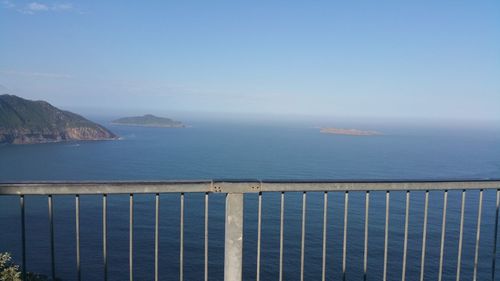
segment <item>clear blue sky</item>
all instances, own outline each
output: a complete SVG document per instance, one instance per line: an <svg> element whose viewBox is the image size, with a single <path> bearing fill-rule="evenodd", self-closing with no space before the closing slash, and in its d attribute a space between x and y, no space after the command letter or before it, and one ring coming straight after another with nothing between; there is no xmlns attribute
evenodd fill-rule
<svg viewBox="0 0 500 281"><path fill-rule="evenodd" d="M500 1L233 1L80 1L76 2L0 0L0 84L10 92L28 98L47 100L58 106L101 112L204 112L266 114L295 114L324 116L500 120Z"/></svg>

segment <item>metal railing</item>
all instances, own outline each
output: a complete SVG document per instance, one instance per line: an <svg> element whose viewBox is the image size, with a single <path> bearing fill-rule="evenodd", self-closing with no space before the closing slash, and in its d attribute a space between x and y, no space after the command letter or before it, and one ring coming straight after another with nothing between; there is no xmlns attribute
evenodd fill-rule
<svg viewBox="0 0 500 281"><path fill-rule="evenodd" d="M134 194L155 194L154 277L158 281L159 225L159 206L160 194L169 193L180 193L180 243L179 270L180 280L184 280L184 193L204 193L204 280L208 280L208 198L210 193L226 193L225 207L224 281L242 280L243 234L243 211L244 193L258 193L257 232L256 281L260 280L261 274L262 193L270 192L280 193L280 208L279 281L283 280L284 216L286 192L302 192L302 204L300 260L300 280L304 281L304 262L306 227L307 192L323 192L322 275L322 280L326 280L327 215L329 192L344 192L344 212L342 250L342 279L346 281L348 212L350 192L365 192L363 271L363 279L367 279L370 196L371 191L385 192L385 214L383 260L383 281L387 280L390 196L392 191L406 191L402 273L401 280L405 280L406 274L408 243L408 227L411 191L425 192L424 212L420 266L420 281L424 280L429 200L429 191L444 191L440 246L438 280L441 281L443 274L444 248L447 217L448 191L453 190L461 191L460 221L456 273L456 281L460 280L466 192L470 190L479 190L473 278L477 279L479 248L483 202L483 190L496 190L494 232L491 266L491 280L495 280L496 253L500 199L500 180L437 181L309 181L204 181L117 182L40 182L0 183L0 195L17 195L20 199L22 245L22 264L23 276L26 276L26 251L25 196L32 195L47 195L50 230L51 276L55 280L53 201L53 195L75 195L75 216L77 279L81 280L80 253L80 195L102 195L102 236L104 280L108 280L107 259L107 199L110 194L129 194L129 272L130 280L134 279L133 265L134 245Z"/></svg>

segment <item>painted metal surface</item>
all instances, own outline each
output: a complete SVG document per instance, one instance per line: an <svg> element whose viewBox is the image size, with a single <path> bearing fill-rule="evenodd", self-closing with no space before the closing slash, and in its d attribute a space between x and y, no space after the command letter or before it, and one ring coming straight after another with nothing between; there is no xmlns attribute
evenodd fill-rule
<svg viewBox="0 0 500 281"><path fill-rule="evenodd" d="M34 182L0 183L0 195L44 195L105 194L180 193L198 192L203 193L248 193L271 192L291 192L356 191L383 191L430 190L496 189L500 187L500 180L469 180L465 181L451 180L444 181L412 180L377 181L219 181L205 180L203 181L126 181L90 182Z"/></svg>
<svg viewBox="0 0 500 281"><path fill-rule="evenodd" d="M224 281L235 281L242 280L242 270L243 266L242 262L243 254L243 193L231 193L226 195L226 207L225 230L225 250L224 273Z"/></svg>

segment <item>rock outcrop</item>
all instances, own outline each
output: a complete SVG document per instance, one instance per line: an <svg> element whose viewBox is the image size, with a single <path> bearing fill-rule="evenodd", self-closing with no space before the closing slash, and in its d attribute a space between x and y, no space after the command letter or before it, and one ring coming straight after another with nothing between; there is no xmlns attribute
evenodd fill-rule
<svg viewBox="0 0 500 281"><path fill-rule="evenodd" d="M68 141L93 140L112 140L118 138L113 132L100 125L90 121L79 115L68 111L61 110L44 101L34 101L28 100L12 95L0 95L0 143L23 144L29 144Z"/></svg>

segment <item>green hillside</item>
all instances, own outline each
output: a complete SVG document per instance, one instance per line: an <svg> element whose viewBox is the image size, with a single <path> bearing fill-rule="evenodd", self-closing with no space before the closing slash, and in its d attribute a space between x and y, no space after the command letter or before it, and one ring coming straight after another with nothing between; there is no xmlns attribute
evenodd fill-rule
<svg viewBox="0 0 500 281"><path fill-rule="evenodd" d="M114 139L117 137L111 131L78 115L68 111L61 110L44 101L34 101L28 100L12 95L0 95L0 143L34 143L60 141L75 140L89 140Z"/></svg>
<svg viewBox="0 0 500 281"><path fill-rule="evenodd" d="M129 117L121 118L113 121L112 124L123 125L137 126L156 127L162 127L179 128L186 127L182 122L170 119L170 118L159 117L149 114L143 116Z"/></svg>

